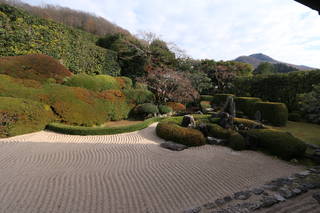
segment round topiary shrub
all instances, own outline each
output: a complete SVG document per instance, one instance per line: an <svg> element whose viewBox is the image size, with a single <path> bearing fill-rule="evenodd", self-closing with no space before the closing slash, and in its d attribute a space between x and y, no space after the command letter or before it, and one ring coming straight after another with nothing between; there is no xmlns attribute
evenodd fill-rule
<svg viewBox="0 0 320 213"><path fill-rule="evenodd" d="M121 89L128 89L132 88L133 84L133 83L131 79L127 77L122 76L120 77L115 77L115 78L119 85Z"/></svg>
<svg viewBox="0 0 320 213"><path fill-rule="evenodd" d="M285 126L288 120L288 110L285 104L284 103L272 102L256 102L254 106L254 113L258 111L260 111L262 120L266 121L271 124L277 126Z"/></svg>
<svg viewBox="0 0 320 213"><path fill-rule="evenodd" d="M236 150L240 151L241 150L245 150L246 148L246 143L245 139L241 134L237 133L233 133L233 135L232 133L228 140L228 146L233 149Z"/></svg>
<svg viewBox="0 0 320 213"><path fill-rule="evenodd" d="M155 105L151 103L147 103L136 106L133 110L133 116L140 119L143 119L147 117L151 117L157 113L159 113L158 107Z"/></svg>
<svg viewBox="0 0 320 213"><path fill-rule="evenodd" d="M164 105L159 105L158 109L159 107L159 112L162 114L167 114L173 111L171 107Z"/></svg>
<svg viewBox="0 0 320 213"><path fill-rule="evenodd" d="M236 133L236 132L230 129L225 129L220 126L217 124L207 124L207 128L209 136L221 139L229 139L231 135Z"/></svg>
<svg viewBox="0 0 320 213"><path fill-rule="evenodd" d="M181 104L182 103L172 102L167 102L166 105L167 106L171 107L174 112L185 112L186 110L186 109L185 105Z"/></svg>
<svg viewBox="0 0 320 213"><path fill-rule="evenodd" d="M261 100L260 98L250 97L235 97L234 102L235 100L236 106L236 110L238 111L242 111L246 116L250 116L250 117L254 116L253 111L255 102L261 102Z"/></svg>
<svg viewBox="0 0 320 213"><path fill-rule="evenodd" d="M180 127L180 126L174 123L168 122L159 122L156 128L156 134L160 137L166 140L171 141L182 144L188 146L199 146L204 145L206 141L204 136L203 135L200 131L195 129L189 128Z"/></svg>
<svg viewBox="0 0 320 213"><path fill-rule="evenodd" d="M145 89L125 89L123 91L131 103L136 104L141 104L153 102L154 98L154 94L150 91Z"/></svg>
<svg viewBox="0 0 320 213"><path fill-rule="evenodd" d="M252 129L247 131L246 131L245 135L249 138L250 145L261 149L266 151L283 159L288 160L295 158L302 157L305 152L307 147L305 143L299 139L295 137L289 133L278 130L272 129Z"/></svg>

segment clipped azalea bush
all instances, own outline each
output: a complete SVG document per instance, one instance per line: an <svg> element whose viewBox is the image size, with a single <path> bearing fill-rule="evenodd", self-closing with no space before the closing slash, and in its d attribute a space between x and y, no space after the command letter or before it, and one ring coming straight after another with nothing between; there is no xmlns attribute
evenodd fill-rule
<svg viewBox="0 0 320 213"><path fill-rule="evenodd" d="M213 101L213 96L211 95L201 95L200 97L200 101L209 101L209 102Z"/></svg>
<svg viewBox="0 0 320 213"><path fill-rule="evenodd" d="M154 101L154 95L151 91L144 89L124 89L123 91L126 96L128 99L132 104L140 104L149 103Z"/></svg>
<svg viewBox="0 0 320 213"><path fill-rule="evenodd" d="M211 104L210 101L201 101L200 104L201 110L202 112L206 112L206 109L211 108Z"/></svg>
<svg viewBox="0 0 320 213"><path fill-rule="evenodd" d="M64 81L64 85L75 87L79 87L84 88L98 92L105 90L116 89L120 89L120 86L118 82L114 77L107 75L94 75L94 76L86 74L78 74L67 78Z"/></svg>
<svg viewBox="0 0 320 213"><path fill-rule="evenodd" d="M72 73L67 69L57 60L52 57L46 55L40 54L33 54L35 55L12 56L0 57L0 74L5 74L11 76L15 78L35 80L41 82L45 82L51 79L55 82L62 83L64 78L72 75Z"/></svg>
<svg viewBox="0 0 320 213"><path fill-rule="evenodd" d="M127 77L123 76L119 77L115 77L115 78L117 81L121 89L128 89L133 87L133 83L131 79Z"/></svg>
<svg viewBox="0 0 320 213"><path fill-rule="evenodd" d="M199 146L204 145L206 141L204 135L198 130L190 128L185 128L180 126L175 123L169 122L159 122L156 128L156 134L160 137L166 140L171 141L189 146Z"/></svg>
<svg viewBox="0 0 320 213"><path fill-rule="evenodd" d="M168 102L164 105L171 107L174 112L185 112L186 110L186 106L184 104L175 102Z"/></svg>
<svg viewBox="0 0 320 213"><path fill-rule="evenodd" d="M38 102L26 99L19 98L5 97L0 97L0 137L7 137L24 134L36 131L43 130L47 124L55 120L54 114L49 106Z"/></svg>
<svg viewBox="0 0 320 213"><path fill-rule="evenodd" d="M160 113L163 114L167 114L173 111L171 107L164 105L159 105L158 108Z"/></svg>
<svg viewBox="0 0 320 213"><path fill-rule="evenodd" d="M305 152L307 147L305 143L299 139L295 137L289 133L278 130L272 129L251 129L244 133L249 139L251 145L260 149L264 150L273 155L275 155L283 159L288 160L294 158L298 158L303 156Z"/></svg>
<svg viewBox="0 0 320 213"><path fill-rule="evenodd" d="M285 126L288 120L288 110L285 104L284 103L272 102L258 102L254 104L253 112L255 112L260 111L261 115L261 119L273 125L278 126Z"/></svg>
<svg viewBox="0 0 320 213"><path fill-rule="evenodd" d="M207 124L207 127L209 135L210 136L221 139L229 139L231 135L236 133L236 132L230 129L225 129L219 125L217 124Z"/></svg>

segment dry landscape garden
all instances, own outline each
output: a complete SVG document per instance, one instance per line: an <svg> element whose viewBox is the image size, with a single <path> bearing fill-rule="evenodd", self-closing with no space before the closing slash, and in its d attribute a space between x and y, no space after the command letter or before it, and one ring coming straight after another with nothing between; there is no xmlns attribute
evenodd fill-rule
<svg viewBox="0 0 320 213"><path fill-rule="evenodd" d="M17 1L0 0L0 212L189 212L320 212L320 69L301 70L289 64L265 61L256 65L238 61L216 61L209 59L197 60L186 56L152 33L144 32L137 36L120 27L94 15L57 6L36 7ZM249 56L257 60L268 60L262 53Z"/></svg>

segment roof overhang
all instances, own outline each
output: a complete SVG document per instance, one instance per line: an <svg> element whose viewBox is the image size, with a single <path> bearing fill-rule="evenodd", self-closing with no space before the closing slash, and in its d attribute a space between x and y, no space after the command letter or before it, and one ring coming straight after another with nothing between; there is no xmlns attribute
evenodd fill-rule
<svg viewBox="0 0 320 213"><path fill-rule="evenodd" d="M307 6L313 9L313 10L317 10L319 13L320 15L320 1L318 0L294 0L300 3L305 5L306 6Z"/></svg>

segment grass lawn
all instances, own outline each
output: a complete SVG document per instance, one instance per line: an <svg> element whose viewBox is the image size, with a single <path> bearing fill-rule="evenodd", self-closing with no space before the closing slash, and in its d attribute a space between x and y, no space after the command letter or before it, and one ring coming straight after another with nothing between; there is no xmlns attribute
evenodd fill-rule
<svg viewBox="0 0 320 213"><path fill-rule="evenodd" d="M313 144L320 145L320 125L308 123L300 122L295 122L289 121L285 127L272 127L274 128L289 132L295 136L308 143Z"/></svg>

